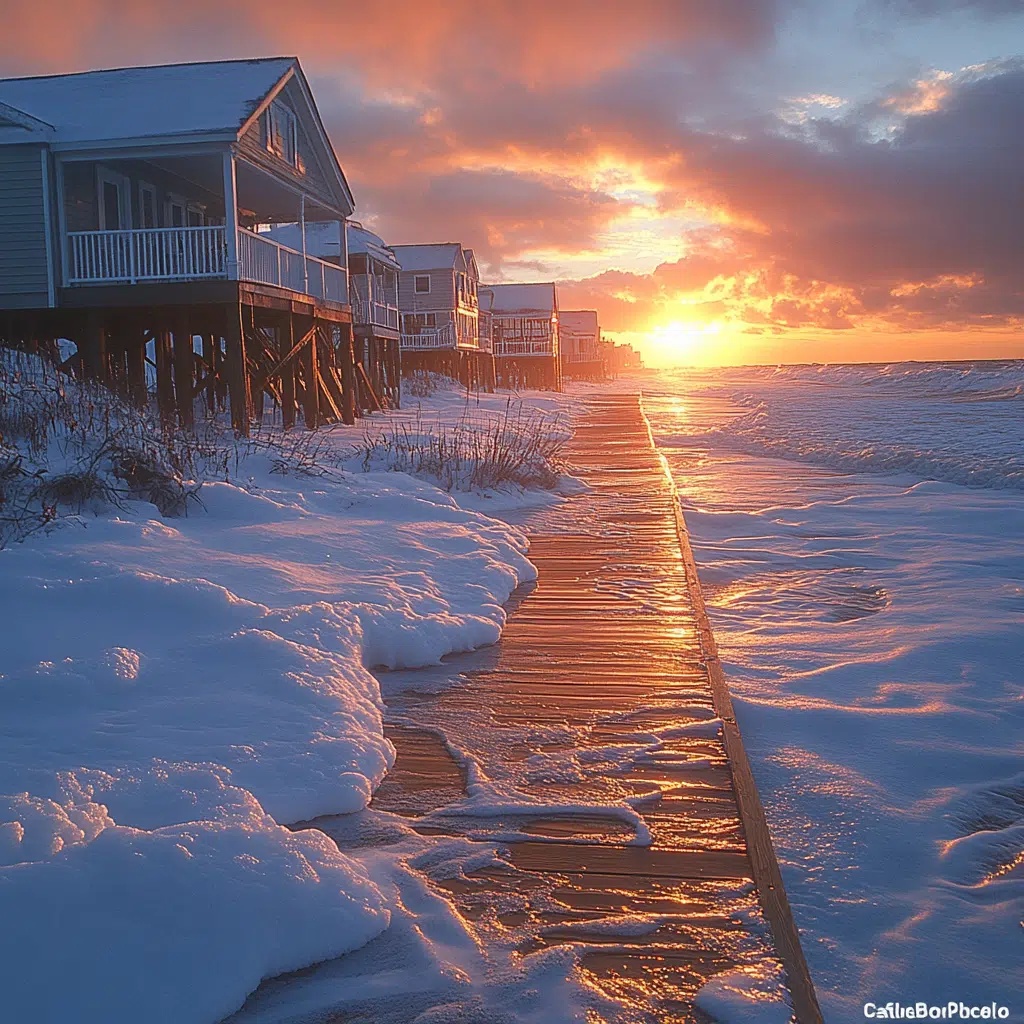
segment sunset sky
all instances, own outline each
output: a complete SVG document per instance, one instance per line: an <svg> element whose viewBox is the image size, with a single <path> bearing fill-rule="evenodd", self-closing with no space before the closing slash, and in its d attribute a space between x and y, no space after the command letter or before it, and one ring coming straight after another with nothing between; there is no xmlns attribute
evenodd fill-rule
<svg viewBox="0 0 1024 1024"><path fill-rule="evenodd" d="M485 280L559 280L562 308L598 308L605 333L640 343L649 364L1024 357L1024 0L562 0L351 3L337 0L174 0L69 0L52 5L32 0L3 0L0 77L148 63L285 54L299 56L357 200L357 217L392 242L461 241L477 250Z"/></svg>

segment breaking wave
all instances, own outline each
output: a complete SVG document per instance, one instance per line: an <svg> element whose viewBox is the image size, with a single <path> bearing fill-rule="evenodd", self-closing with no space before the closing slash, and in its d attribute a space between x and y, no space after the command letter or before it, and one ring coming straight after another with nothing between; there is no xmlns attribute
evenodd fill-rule
<svg viewBox="0 0 1024 1024"><path fill-rule="evenodd" d="M685 371L706 395L730 400L734 416L726 422L693 424L693 432L660 439L661 444L685 445L698 433L705 444L762 456L811 462L845 473L863 472L900 474L970 486L1024 490L1024 360L968 363L916 363L758 367L709 371Z"/></svg>

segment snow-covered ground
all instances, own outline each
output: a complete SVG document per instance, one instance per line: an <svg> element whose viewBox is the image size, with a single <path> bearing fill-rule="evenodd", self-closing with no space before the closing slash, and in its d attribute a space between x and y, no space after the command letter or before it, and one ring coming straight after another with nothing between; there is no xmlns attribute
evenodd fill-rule
<svg viewBox="0 0 1024 1024"><path fill-rule="evenodd" d="M644 385L646 409L679 485L710 612L809 964L829 1022L860 1019L866 1001L1001 1003L1017 1016L1023 1007L1024 819L1024 363L872 367L791 367L681 372Z"/></svg>
<svg viewBox="0 0 1024 1024"><path fill-rule="evenodd" d="M221 480L206 481L186 517L164 518L151 503L129 500L74 516L63 509L57 526L0 550L0 884L0 1000L5 1020L214 1022L237 1008L262 979L360 948L407 912L415 877L386 864L353 859L321 832L282 827L314 816L362 810L393 761L394 751L382 734L380 688L368 668L420 666L497 640L504 621L503 603L518 584L535 576L518 529L466 507L428 481L380 469L365 474L350 448L366 427L376 430L387 422L377 416L358 427L323 432L317 466L300 471L274 452L256 447ZM402 415L411 423L491 422L504 416L508 395L487 396L476 404L453 390L413 401ZM508 488L475 495L463 504L499 508L558 499ZM569 400L535 396L529 408L554 414Z"/></svg>

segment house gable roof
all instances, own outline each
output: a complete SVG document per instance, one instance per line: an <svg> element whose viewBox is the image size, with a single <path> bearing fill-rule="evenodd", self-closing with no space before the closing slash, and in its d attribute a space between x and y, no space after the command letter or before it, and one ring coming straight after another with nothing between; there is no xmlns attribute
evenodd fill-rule
<svg viewBox="0 0 1024 1024"><path fill-rule="evenodd" d="M118 140L238 133L267 95L298 65L294 58L275 58L101 70L75 74L0 80L0 101L53 126L55 142L105 142Z"/></svg>
<svg viewBox="0 0 1024 1024"><path fill-rule="evenodd" d="M487 286L493 294L492 311L496 314L519 314L536 313L553 314L557 313L557 299L554 282L544 283L510 284L495 284Z"/></svg>
<svg viewBox="0 0 1024 1024"><path fill-rule="evenodd" d="M441 243L439 244L417 244L395 245L391 247L403 271L423 271L445 269L455 269L465 263L461 243Z"/></svg>
<svg viewBox="0 0 1024 1024"><path fill-rule="evenodd" d="M348 222L347 227L348 250L350 255L354 254L365 253L385 263L395 269L402 269L390 247L377 235L355 222Z"/></svg>
<svg viewBox="0 0 1024 1024"><path fill-rule="evenodd" d="M293 100L298 92L308 106L304 120L313 130L310 141L341 205L354 210L354 199L329 140L302 69L294 56L194 63L91 71L76 74L0 80L0 104L53 128L48 141L57 147L108 146L149 141L156 143L236 140L288 83ZM0 142L14 140L6 135Z"/></svg>
<svg viewBox="0 0 1024 1024"><path fill-rule="evenodd" d="M591 335L596 336L599 328L598 314L596 310L581 310L569 311L561 310L559 314L560 331L574 334Z"/></svg>
<svg viewBox="0 0 1024 1024"><path fill-rule="evenodd" d="M52 125L23 111L12 105L0 101L0 128L7 129L21 129L33 133L51 135L54 129Z"/></svg>

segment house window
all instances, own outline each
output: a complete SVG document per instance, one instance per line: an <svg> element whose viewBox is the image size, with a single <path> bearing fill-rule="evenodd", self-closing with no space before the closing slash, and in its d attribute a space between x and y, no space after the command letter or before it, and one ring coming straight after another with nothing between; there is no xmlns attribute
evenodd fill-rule
<svg viewBox="0 0 1024 1024"><path fill-rule="evenodd" d="M131 228L131 217L129 180L118 173L100 167L97 171L98 217L100 230L116 230Z"/></svg>
<svg viewBox="0 0 1024 1024"><path fill-rule="evenodd" d="M168 200L166 210L166 216L165 220L166 226L173 227L184 227L186 223L186 204L184 200L178 197L171 196Z"/></svg>
<svg viewBox="0 0 1024 1024"><path fill-rule="evenodd" d="M430 279L429 275L415 275L415 292L418 294L425 294L430 292Z"/></svg>
<svg viewBox="0 0 1024 1024"><path fill-rule="evenodd" d="M203 226L206 222L206 217L204 208L196 204L189 204L186 211L186 220L187 226L192 227Z"/></svg>
<svg viewBox="0 0 1024 1024"><path fill-rule="evenodd" d="M140 227L145 228L157 228L157 201L155 187L145 182L139 182L139 211Z"/></svg>
<svg viewBox="0 0 1024 1024"><path fill-rule="evenodd" d="M298 166L297 126L295 114L282 103L272 102L266 114L266 144L269 151L293 166Z"/></svg>

